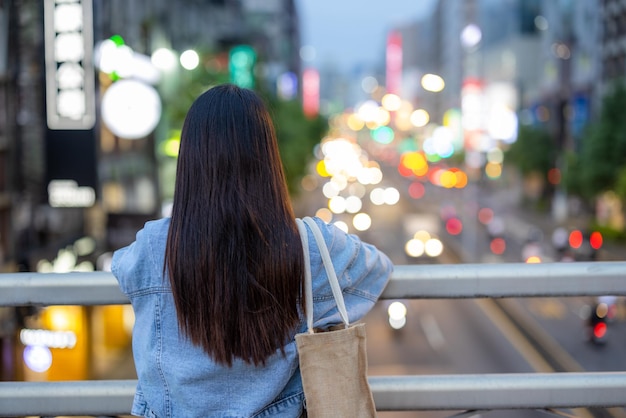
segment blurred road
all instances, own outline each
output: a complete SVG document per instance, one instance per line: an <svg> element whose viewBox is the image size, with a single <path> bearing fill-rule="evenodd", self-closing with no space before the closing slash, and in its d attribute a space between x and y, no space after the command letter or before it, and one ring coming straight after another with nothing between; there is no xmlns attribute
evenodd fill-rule
<svg viewBox="0 0 626 418"><path fill-rule="evenodd" d="M623 308L617 321L609 325L609 343L597 347L586 340L579 311L591 301L586 298L534 298L499 301L489 300L416 300L402 301L408 306L407 325L399 331L388 325L386 308L393 301L381 301L365 319L368 329L369 375L504 373L571 371L599 371L626 370L626 360L622 347L626 346L626 325ZM542 233L540 243L543 256L548 260L555 256L549 240L555 225L550 219L522 211L519 207L520 188L509 185L494 189L473 184L464 190L445 190L428 184L425 196L418 200L410 198L407 191L410 182L387 168L382 187L397 187L402 197L396 205L373 205L364 199L363 212L370 214L372 221L371 229L357 234L385 251L395 264L499 262L522 262L521 253L530 231L538 230ZM437 258L407 256L404 247L418 226L429 226L432 234L439 236L444 243L444 253ZM504 254L496 255L490 251L487 229L477 221L477 212L480 207L490 207L503 218L507 247ZM319 190L307 194L297 205L298 216L311 215L327 202ZM452 235L446 231L441 215L444 210L455 212L463 222L462 234ZM417 417L449 417L454 411L436 412L381 412L380 416L386 418ZM538 411L497 411L486 415L501 417L544 417L547 413ZM598 416L625 417L624 410L599 411L575 410L576 416L587 417ZM503 306L526 326L524 330L503 311ZM548 359L542 344L553 347ZM344 220L349 226L348 215L339 215L336 219ZM604 250L603 257L610 259L616 255Z"/></svg>

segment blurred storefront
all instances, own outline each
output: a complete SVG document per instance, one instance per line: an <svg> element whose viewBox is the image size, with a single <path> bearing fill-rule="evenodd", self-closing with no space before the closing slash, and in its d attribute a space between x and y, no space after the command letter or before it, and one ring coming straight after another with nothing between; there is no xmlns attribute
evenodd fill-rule
<svg viewBox="0 0 626 418"><path fill-rule="evenodd" d="M190 48L204 48L228 59L228 49L237 44L248 42L262 59L257 76L273 86L283 73L299 74L299 42L296 12L293 0L276 0L271 2L219 0L204 2L185 0L185 7L172 7L168 0L79 0L0 0L0 271L66 272L76 270L107 270L112 251L131 242L145 221L163 216L163 176L173 176L171 163L164 169L158 151L168 138L170 128L161 113L167 104L148 106L148 99L135 100L138 82L161 101L165 86L102 71L98 66L97 47L105 40L121 38L145 63L158 48L166 48L176 54ZM72 380L99 377L129 348L133 313L129 306L53 306L45 308L0 308L0 380ZM145 132L135 130L137 121L147 116L154 118ZM126 96L113 94L126 90ZM94 365L93 358L103 359Z"/></svg>

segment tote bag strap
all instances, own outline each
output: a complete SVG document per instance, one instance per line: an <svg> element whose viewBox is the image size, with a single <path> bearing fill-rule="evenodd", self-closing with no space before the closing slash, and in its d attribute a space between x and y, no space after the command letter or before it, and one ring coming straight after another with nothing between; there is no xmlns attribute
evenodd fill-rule
<svg viewBox="0 0 626 418"><path fill-rule="evenodd" d="M322 234L318 226L311 217L306 217L302 220L296 219L297 224L301 238L304 252L305 270L305 307L306 311L308 332L313 334L313 305L312 284L308 238L305 223L309 226L317 244L326 272L327 276L338 310L346 328L349 326L349 320L342 293L326 243Z"/></svg>

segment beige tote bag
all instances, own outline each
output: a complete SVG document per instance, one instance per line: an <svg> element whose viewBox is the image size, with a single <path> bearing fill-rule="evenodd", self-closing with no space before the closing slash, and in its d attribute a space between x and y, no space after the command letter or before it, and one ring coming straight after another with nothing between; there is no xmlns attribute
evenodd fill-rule
<svg viewBox="0 0 626 418"><path fill-rule="evenodd" d="M365 324L350 325L342 294L330 256L321 232L313 219L307 217L302 220L296 219L303 246L305 261L305 301L308 332L295 335L299 355L300 367L305 397L307 417L312 418L328 417L337 418L359 418L376 416L375 406L367 378L367 365ZM312 231L323 260L328 279L339 311L345 326L341 329L322 332L315 332L313 328L313 301L310 262L307 233L304 223L308 225Z"/></svg>

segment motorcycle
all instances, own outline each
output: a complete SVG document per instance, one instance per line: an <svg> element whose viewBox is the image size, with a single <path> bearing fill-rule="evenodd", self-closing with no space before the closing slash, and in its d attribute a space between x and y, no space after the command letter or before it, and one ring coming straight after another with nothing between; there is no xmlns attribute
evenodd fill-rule
<svg viewBox="0 0 626 418"><path fill-rule="evenodd" d="M587 307L586 323L587 337L590 342L600 345L605 344L607 340L608 324L612 310L611 306L605 302L599 301Z"/></svg>

